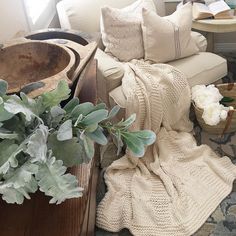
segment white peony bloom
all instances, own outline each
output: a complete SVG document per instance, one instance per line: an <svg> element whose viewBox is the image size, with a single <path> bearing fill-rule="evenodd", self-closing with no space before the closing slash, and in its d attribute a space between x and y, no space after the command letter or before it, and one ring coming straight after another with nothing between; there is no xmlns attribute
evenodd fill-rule
<svg viewBox="0 0 236 236"><path fill-rule="evenodd" d="M201 85L197 85L192 88L192 100L195 102L196 106L202 109L212 103L216 103L220 101L223 97L219 92L219 90L214 86L216 85L207 85L209 86Z"/></svg>
<svg viewBox="0 0 236 236"><path fill-rule="evenodd" d="M222 110L220 114L221 121L222 120L226 120L226 119L228 115L228 111L224 110Z"/></svg>
<svg viewBox="0 0 236 236"><path fill-rule="evenodd" d="M206 124L211 125L211 126L216 125L220 122L221 118L221 112L224 111L225 111L224 106L218 103L211 103L213 104L209 104L206 108L205 106L204 111L202 117L204 120Z"/></svg>
<svg viewBox="0 0 236 236"><path fill-rule="evenodd" d="M218 88L215 87L215 85L207 85L209 86L201 85L197 85L192 88L192 100L195 102L196 106L202 109L212 103L216 103L220 101L223 97L219 92Z"/></svg>
<svg viewBox="0 0 236 236"><path fill-rule="evenodd" d="M192 99L195 103L197 107L203 109L203 113L202 117L207 125L216 125L222 120L226 120L228 113L229 110L233 109L233 107L226 107L222 105L219 103L220 101L223 97L215 86L216 85L207 85L209 86L201 85L197 85L192 88Z"/></svg>
<svg viewBox="0 0 236 236"><path fill-rule="evenodd" d="M200 92L207 87L204 85L194 85L196 86L192 87L192 98L193 100L198 96L199 92Z"/></svg>

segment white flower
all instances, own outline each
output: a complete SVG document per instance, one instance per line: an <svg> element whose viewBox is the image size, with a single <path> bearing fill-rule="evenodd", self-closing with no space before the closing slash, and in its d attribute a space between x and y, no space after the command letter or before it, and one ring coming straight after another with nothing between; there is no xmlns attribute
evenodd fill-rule
<svg viewBox="0 0 236 236"><path fill-rule="evenodd" d="M219 102L223 97L219 92L218 88L215 87L215 85L207 85L209 86L201 85L197 85L192 88L192 100L195 102L196 106L202 109L210 104Z"/></svg>
<svg viewBox="0 0 236 236"><path fill-rule="evenodd" d="M209 104L206 108L205 106L204 111L202 117L204 120L206 124L211 125L211 126L216 125L220 122L221 118L221 115L222 111L226 111L224 106L218 103L211 103L213 104ZM224 117L224 114L223 115Z"/></svg>
<svg viewBox="0 0 236 236"><path fill-rule="evenodd" d="M200 91L206 88L206 86L204 85L194 85L196 86L192 87L192 99L194 100L197 96L199 91Z"/></svg>
<svg viewBox="0 0 236 236"><path fill-rule="evenodd" d="M229 106L229 110L234 110L234 107L233 106Z"/></svg>
<svg viewBox="0 0 236 236"><path fill-rule="evenodd" d="M228 111L224 110L222 110L220 114L221 121L222 120L226 120L226 119L228 115Z"/></svg>
<svg viewBox="0 0 236 236"><path fill-rule="evenodd" d="M234 109L233 107L226 107L222 105L219 103L220 101L223 97L215 86L216 85L207 85L209 86L201 85L197 85L192 88L192 99L195 103L197 107L203 109L203 113L202 117L207 125L216 125L222 120L226 120L226 119L228 115L228 111Z"/></svg>

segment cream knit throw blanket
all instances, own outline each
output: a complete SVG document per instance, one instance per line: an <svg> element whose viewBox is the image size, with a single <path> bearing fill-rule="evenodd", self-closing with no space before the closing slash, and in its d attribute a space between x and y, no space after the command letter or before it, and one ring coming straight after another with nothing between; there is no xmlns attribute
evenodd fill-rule
<svg viewBox="0 0 236 236"><path fill-rule="evenodd" d="M122 83L123 91L127 99L127 115L137 113L137 120L133 129L150 129L157 133L156 143L148 148L144 157L140 159L133 157L128 153L123 157L112 164L105 173L105 180L109 190L97 208L97 226L109 231L117 232L124 228L128 228L133 235L142 236L188 236L194 233L203 224L218 205L232 190L232 184L236 176L236 168L227 157L220 158L206 145L197 146L193 136L189 133L192 129L192 125L188 118L190 103L190 90L187 82L183 75L173 67L163 64L149 65L140 61L135 61L126 65L126 73Z"/></svg>

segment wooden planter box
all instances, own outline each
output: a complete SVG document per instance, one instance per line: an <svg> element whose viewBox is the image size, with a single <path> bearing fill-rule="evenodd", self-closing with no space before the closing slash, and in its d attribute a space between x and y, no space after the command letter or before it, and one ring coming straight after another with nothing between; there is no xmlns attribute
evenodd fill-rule
<svg viewBox="0 0 236 236"><path fill-rule="evenodd" d="M31 195L33 199L25 201L23 205L11 205L0 200L0 218L1 224L0 235L3 236L80 236L93 236L94 233L96 202L96 183L98 172L96 165L96 156L95 159L88 164L82 165L73 169L71 172L77 176L79 180L79 185L84 188L84 194L82 198L68 200L59 205L55 205L49 204L50 198L39 192Z"/></svg>
<svg viewBox="0 0 236 236"><path fill-rule="evenodd" d="M98 168L99 156L97 151L92 161L88 164L84 164L72 169L71 172L77 176L79 181L79 186L84 187L84 194L82 198L68 200L59 205L53 205L49 204L49 197L46 197L43 193L39 192L35 194L31 194L31 200L25 200L24 205L12 205L6 203L0 199L0 220L1 224L0 231L0 236L93 236L94 234L96 207L96 189L98 174ZM96 60L91 60L86 67L77 83L75 96L79 97L81 103L88 101L96 103L96 73L97 65Z"/></svg>

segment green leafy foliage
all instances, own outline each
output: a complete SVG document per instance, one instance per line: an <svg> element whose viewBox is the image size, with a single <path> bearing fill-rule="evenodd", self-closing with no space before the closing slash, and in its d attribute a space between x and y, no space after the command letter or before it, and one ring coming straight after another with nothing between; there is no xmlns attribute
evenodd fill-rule
<svg viewBox="0 0 236 236"><path fill-rule="evenodd" d="M1 104L0 105L0 122L5 121L10 119L15 115L7 111L4 107L4 103L3 103Z"/></svg>
<svg viewBox="0 0 236 236"><path fill-rule="evenodd" d="M30 155L31 157L31 162L45 162L47 157L47 145L48 129L46 126L42 125L40 125L38 129L36 129L29 139L27 146L27 148L26 153Z"/></svg>
<svg viewBox="0 0 236 236"><path fill-rule="evenodd" d="M74 98L70 100L63 108L67 113L71 113L74 108L78 105L79 105L79 99L78 98Z"/></svg>
<svg viewBox="0 0 236 236"><path fill-rule="evenodd" d="M67 120L62 124L61 125L58 130L57 137L57 138L59 141L63 141L67 140L72 139L73 136L72 131L72 120Z"/></svg>
<svg viewBox="0 0 236 236"><path fill-rule="evenodd" d="M55 203L59 204L67 199L79 197L81 197L83 189L78 187L78 182L75 176L74 176L70 174L65 174L66 170L66 168L61 160L56 160L55 157L49 157L45 163L41 163L39 166L39 170L36 175L36 178L41 191L45 193L46 195L54 197L50 200L50 203Z"/></svg>
<svg viewBox="0 0 236 236"><path fill-rule="evenodd" d="M101 145L106 145L107 143L107 139L103 132L103 129L100 127L98 127L95 131L91 130L88 130L91 132L85 132L85 136L86 135L92 140L97 143Z"/></svg>
<svg viewBox="0 0 236 236"><path fill-rule="evenodd" d="M17 154L21 151L18 147L19 147L18 145L14 143L14 141L5 139L1 142L0 143L0 151L1 149L0 156L0 174L6 174L10 167L17 167L18 163L17 159L16 158Z"/></svg>
<svg viewBox="0 0 236 236"><path fill-rule="evenodd" d="M0 96L4 96L6 94L8 85L6 81L0 79Z"/></svg>
<svg viewBox="0 0 236 236"><path fill-rule="evenodd" d="M18 138L18 134L14 132L12 132L10 131L0 127L0 139L16 139Z"/></svg>
<svg viewBox="0 0 236 236"><path fill-rule="evenodd" d="M30 163L29 161L28 161L23 164L23 165L16 169L10 169L10 170L5 176L4 174L5 182L4 182L7 186L11 186L17 189L23 187L33 179L34 179L34 176L32 176L38 172L38 165Z"/></svg>
<svg viewBox="0 0 236 236"><path fill-rule="evenodd" d="M119 111L119 107L115 106L109 113L106 108L106 104L102 103L95 105L89 102L80 104L78 98L73 98L62 108L60 104L63 100L68 99L70 95L70 90L65 81L60 81L56 89L52 91L45 93L34 99L29 98L22 92L20 96L14 95L6 95L7 85L5 81L0 80L0 192L2 199L9 203L23 204L24 198L30 199L30 194L36 192L38 188L47 195L52 197L49 203L55 203L59 204L67 199L82 196L82 188L78 187L78 182L76 177L66 172L67 168L84 163L88 163L93 157L95 152L94 143L102 145L107 145L109 135L113 139L117 147L119 153L122 148L127 147L134 156L140 157L144 155L146 146L154 143L156 136L152 131L145 130L141 131L130 132L129 129L135 120L135 114L126 119L117 123L111 122Z"/></svg>
<svg viewBox="0 0 236 236"><path fill-rule="evenodd" d="M234 98L230 97L223 97L220 102L222 104L228 105L227 104L227 103L231 103L234 102Z"/></svg>
<svg viewBox="0 0 236 236"><path fill-rule="evenodd" d="M141 140L143 141L141 142L145 145L150 145L154 143L156 139L156 135L152 132L148 130L143 130L139 131L132 132L133 136L134 135Z"/></svg>
<svg viewBox="0 0 236 236"><path fill-rule="evenodd" d="M68 86L66 81L65 80L61 80L58 84L57 88L56 89L49 92L46 92L42 95L43 105L46 108L56 106L62 101L63 101L69 98L70 92L70 90Z"/></svg>
<svg viewBox="0 0 236 236"><path fill-rule="evenodd" d="M70 140L60 141L57 139L57 135L54 133L49 136L48 141L48 149L52 150L53 154L58 160L62 160L65 166L70 167L74 166L75 165L82 164L86 158L86 154L81 143L79 143L77 138L74 137Z"/></svg>
<svg viewBox="0 0 236 236"><path fill-rule="evenodd" d="M25 94L21 93L21 98L16 95L12 95L4 104L4 107L7 112L16 115L14 114L22 113L24 114L27 121L31 121L32 119L33 118L38 116L38 104L35 100L28 98Z"/></svg>
<svg viewBox="0 0 236 236"><path fill-rule="evenodd" d="M33 177L28 183L23 186L25 187L16 188L10 184L6 184L2 183L0 185L0 194L2 194L2 199L9 203L14 204L12 203L22 204L24 200L24 198L30 199L29 193L34 193L36 192L38 188L36 180Z"/></svg>

